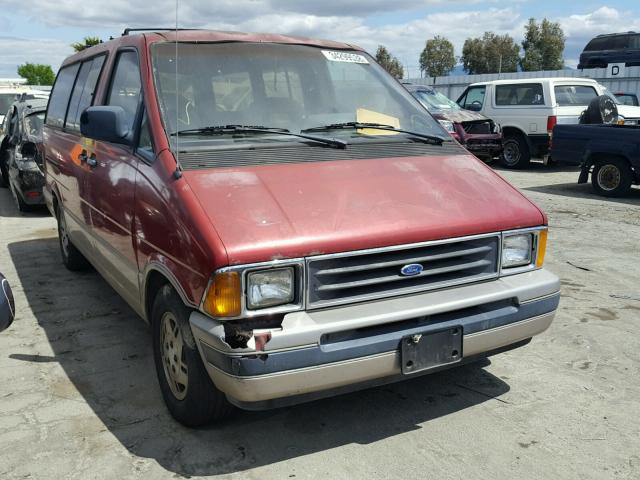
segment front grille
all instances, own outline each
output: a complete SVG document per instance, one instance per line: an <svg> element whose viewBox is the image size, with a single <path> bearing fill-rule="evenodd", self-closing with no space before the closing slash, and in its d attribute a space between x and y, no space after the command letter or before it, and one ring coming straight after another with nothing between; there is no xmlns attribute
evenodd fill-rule
<svg viewBox="0 0 640 480"><path fill-rule="evenodd" d="M361 301L452 286L497 277L498 271L499 235L493 235L449 241L433 242L424 244L316 257L307 258L308 286L307 308L317 308L325 306ZM404 265L420 264L423 268L421 273L411 276L405 276L400 273Z"/></svg>
<svg viewBox="0 0 640 480"><path fill-rule="evenodd" d="M464 122L463 127L466 133L471 134L489 134L493 133L493 123L489 121L482 121L480 122Z"/></svg>

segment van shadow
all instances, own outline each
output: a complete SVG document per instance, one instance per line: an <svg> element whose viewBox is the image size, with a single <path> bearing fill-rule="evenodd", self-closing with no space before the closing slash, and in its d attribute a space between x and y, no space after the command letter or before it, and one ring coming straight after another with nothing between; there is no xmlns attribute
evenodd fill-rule
<svg viewBox="0 0 640 480"><path fill-rule="evenodd" d="M570 183L543 185L539 186L521 188L521 190L530 191L567 197L596 200L602 202L632 205L640 205L640 189L633 186L627 196L614 198L597 195L590 184L578 184L576 179L576 183Z"/></svg>
<svg viewBox="0 0 640 480"><path fill-rule="evenodd" d="M368 444L403 433L423 428L422 424L488 401L507 392L509 385L483 369L489 362L474 364L395 384L287 408L263 412L240 412L222 424L200 429L185 429L171 418L162 401L155 374L148 328L96 272L74 273L65 270L59 259L57 239L49 238L12 243L8 248L27 300L40 327L44 329L54 352L53 356L27 355L17 350L7 353L11 358L28 362L59 362L69 379L108 430L133 455L156 460L165 470L186 476L225 474L242 471L350 444Z"/></svg>

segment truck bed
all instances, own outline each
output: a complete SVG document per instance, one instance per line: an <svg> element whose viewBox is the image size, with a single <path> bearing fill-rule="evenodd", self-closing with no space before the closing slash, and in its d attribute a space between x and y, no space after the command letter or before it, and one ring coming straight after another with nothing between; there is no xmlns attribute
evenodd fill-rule
<svg viewBox="0 0 640 480"><path fill-rule="evenodd" d="M582 165L595 156L617 156L624 157L636 168L640 167L640 126L634 125L621 125L587 124L569 125L559 124L554 127L552 141L551 156L555 162L572 165Z"/></svg>

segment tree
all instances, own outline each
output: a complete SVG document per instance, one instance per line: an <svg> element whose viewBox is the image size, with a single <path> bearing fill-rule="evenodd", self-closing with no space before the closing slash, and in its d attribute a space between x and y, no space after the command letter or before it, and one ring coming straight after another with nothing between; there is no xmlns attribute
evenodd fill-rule
<svg viewBox="0 0 640 480"><path fill-rule="evenodd" d="M425 47L422 52L419 59L421 71L425 72L431 77L443 76L448 75L451 70L455 67L456 61L454 54L454 48L452 43L444 37L436 36L434 38L426 41Z"/></svg>
<svg viewBox="0 0 640 480"><path fill-rule="evenodd" d="M513 38L508 35L498 35L492 32L485 32L482 38L469 38L464 42L461 60L464 68L469 74L477 74L507 72L516 72L520 60L519 53L520 50Z"/></svg>
<svg viewBox="0 0 640 480"><path fill-rule="evenodd" d="M102 40L98 37L89 36L84 38L82 42L75 42L70 45L77 53L81 51L92 46L102 43Z"/></svg>
<svg viewBox="0 0 640 480"><path fill-rule="evenodd" d="M565 45L566 38L559 23L555 22L551 22L545 18L538 26L534 18L530 18L528 23L525 27L525 33L522 45L524 51L524 55L521 61L521 67L525 71L558 70L564 68L563 54Z"/></svg>
<svg viewBox="0 0 640 480"><path fill-rule="evenodd" d="M400 61L394 56L390 54L386 47L379 45L375 57L377 62L387 70L390 74L399 79L403 78L404 74L404 70Z"/></svg>
<svg viewBox="0 0 640 480"><path fill-rule="evenodd" d="M55 79L55 75L50 65L38 64L26 63L17 67L17 71L18 75L26 79L28 85L52 85Z"/></svg>

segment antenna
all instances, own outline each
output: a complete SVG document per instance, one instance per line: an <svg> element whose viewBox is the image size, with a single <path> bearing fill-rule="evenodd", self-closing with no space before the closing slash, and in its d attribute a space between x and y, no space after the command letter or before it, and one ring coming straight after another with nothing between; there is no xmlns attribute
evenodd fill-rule
<svg viewBox="0 0 640 480"><path fill-rule="evenodd" d="M182 178L182 171L179 159L180 146L179 139L179 114L178 79L178 24L179 16L178 18L179 0L176 0L175 5L175 100L176 106L175 111L176 119L175 123L176 127L176 149L175 153L176 165L176 169L173 175L176 180Z"/></svg>

